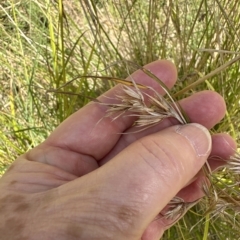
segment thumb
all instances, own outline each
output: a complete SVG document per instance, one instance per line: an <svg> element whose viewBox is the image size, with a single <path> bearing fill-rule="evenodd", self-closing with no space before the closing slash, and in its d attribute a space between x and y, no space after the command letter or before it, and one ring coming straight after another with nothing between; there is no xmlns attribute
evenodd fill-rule
<svg viewBox="0 0 240 240"><path fill-rule="evenodd" d="M108 199L112 204L113 210L108 205L106 210L111 212L122 227L130 229L122 229L121 233L126 233L131 230L132 234L136 235L136 239L139 239L148 226L159 213L176 194L194 177L204 164L211 150L211 136L206 128L198 124L190 124L182 126L174 126L152 135L147 136L137 141L128 147L100 169L104 177L103 188Z"/></svg>
<svg viewBox="0 0 240 240"><path fill-rule="evenodd" d="M91 221L95 228L97 222L97 239L130 239L132 240L146 238L146 233L154 219L168 203L198 172L206 161L211 149L211 136L206 128L198 124L187 124L189 125L174 126L170 127L155 134L147 136L135 142L126 148L107 163L98 169L72 182L73 187L65 189L65 195L70 196L71 191L76 192L76 188L82 191L76 194L84 196L84 202L85 206L82 213L86 222L91 226ZM149 231L147 235L156 237L163 233L164 227L160 224L157 229ZM76 202L82 202L81 198ZM104 238L105 234L108 238Z"/></svg>

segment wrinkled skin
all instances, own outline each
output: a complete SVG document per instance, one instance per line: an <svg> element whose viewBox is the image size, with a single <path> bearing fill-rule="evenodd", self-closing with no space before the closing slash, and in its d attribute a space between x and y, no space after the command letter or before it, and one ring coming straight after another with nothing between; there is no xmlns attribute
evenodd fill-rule
<svg viewBox="0 0 240 240"><path fill-rule="evenodd" d="M65 120L44 142L27 153L19 157L10 167L0 181L0 225L1 239L23 240L28 239L34 240L47 239L69 240L78 239L108 239L153 240L158 239L171 224L158 215L170 200L177 194L187 201L194 201L203 195L201 188L203 177L200 170L207 159L213 170L222 165L224 161L216 160L216 156L226 160L234 152L236 145L232 138L226 134L215 134L210 141L203 129L191 124L180 130L190 132L191 141L174 126L177 122L172 119L167 119L155 126L141 132L122 135L118 133L135 131L131 126L136 119L122 116L113 122L110 118L103 118L107 107L96 103L90 103ZM210 129L223 118L226 108L223 98L217 93L209 91L202 91L180 101L182 107L189 117L191 122L198 123ZM145 67L150 70L163 81L170 88L174 87L177 77L176 67L169 61L161 60L149 64ZM135 81L152 87L163 95L163 90L156 82L139 70L132 74ZM112 101L110 98L121 92L121 86L117 86L98 98L101 102ZM201 148L202 154L198 154L193 147Z"/></svg>

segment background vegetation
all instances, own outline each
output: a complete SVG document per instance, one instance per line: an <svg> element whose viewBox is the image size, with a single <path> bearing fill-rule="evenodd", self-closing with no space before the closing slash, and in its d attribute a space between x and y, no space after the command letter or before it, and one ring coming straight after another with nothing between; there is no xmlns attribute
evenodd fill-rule
<svg viewBox="0 0 240 240"><path fill-rule="evenodd" d="M239 63L240 55L240 2L236 0L197 0L193 1L183 0L150 0L146 1L138 0L70 0L62 2L62 0L7 0L0 4L0 157L0 171L2 175L7 166L20 154L37 145L45 139L48 135L60 122L89 101L86 96L95 97L113 85L111 82L100 82L93 79L79 77L87 75L113 76L124 78L128 75L125 60L129 60L140 65L159 59L170 59L177 65L179 77L178 82L172 93L179 93L177 98L182 98L195 91L206 89L215 90L224 96L227 104L228 111L224 120L216 126L214 130L220 132L229 132L238 142L239 138L240 116L240 67ZM190 212L186 217L165 233L163 239L240 239L240 230L232 230L232 226L225 221L209 219ZM73 93L72 95L51 93L46 90L55 89L74 79L72 83L65 86L61 91ZM179 91L192 84L188 91ZM137 68L129 64L130 72Z"/></svg>

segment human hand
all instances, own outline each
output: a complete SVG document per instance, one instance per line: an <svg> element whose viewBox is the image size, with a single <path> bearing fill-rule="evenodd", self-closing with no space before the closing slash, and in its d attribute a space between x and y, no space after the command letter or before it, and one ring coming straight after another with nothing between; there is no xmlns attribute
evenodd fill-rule
<svg viewBox="0 0 240 240"><path fill-rule="evenodd" d="M213 135L211 140L209 133L201 125L191 124L183 126L175 125L176 121L169 119L165 119L158 125L138 133L118 134L133 131L132 125L135 119L123 116L113 121L109 118L104 118L106 107L97 103L90 103L64 121L43 143L17 159L2 178L0 182L1 195L0 200L0 217L1 235L8 239L29 239L33 240L46 239L70 240L75 239L109 239L150 240L159 239L165 230L172 223L157 216L172 198L177 194L188 202L196 200L203 195L201 189L203 176L199 172L206 160L211 156L217 156L224 159L228 159L235 149L235 142L226 134L219 134ZM203 91L180 101L182 107L192 122L201 124L209 129L221 120L225 113L225 103L221 96L214 92L208 91ZM161 60L151 63L146 66L170 88L175 84L177 77L176 69L170 62ZM152 87L163 94L161 87L140 70L131 75L135 81ZM101 96L100 101L107 101L121 91L121 87L117 86L105 94L108 98ZM213 170L224 163L213 159L209 163Z"/></svg>

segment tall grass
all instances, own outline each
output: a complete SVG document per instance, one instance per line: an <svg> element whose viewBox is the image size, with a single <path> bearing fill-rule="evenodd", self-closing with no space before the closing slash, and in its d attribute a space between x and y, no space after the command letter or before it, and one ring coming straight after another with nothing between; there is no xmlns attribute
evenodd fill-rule
<svg viewBox="0 0 240 240"><path fill-rule="evenodd" d="M0 173L4 172L7 166L20 154L37 145L44 140L47 136L60 122L89 101L86 96L96 97L114 84L81 77L88 75L112 76L124 78L128 75L125 59L137 64L142 65L161 58L173 60L178 69L178 82L172 92L178 98L182 98L196 91L207 89L215 90L225 97L228 111L226 117L213 129L218 132L228 132L239 142L240 114L240 77L239 73L240 39L240 2L236 0L203 0L189 1L185 0L169 1L150 0L146 1L136 0L82 0L56 1L22 0L18 2L13 0L8 0L0 4L0 97L2 103L0 107ZM165 233L162 239L238 239L240 235L239 230L229 230L233 227L225 221L218 219L213 221L208 214L203 220L197 205L194 212L190 212L178 223ZM60 91L79 95L55 94L47 90L56 89L74 79L71 83L64 86ZM135 69L134 65L129 65L131 72Z"/></svg>

